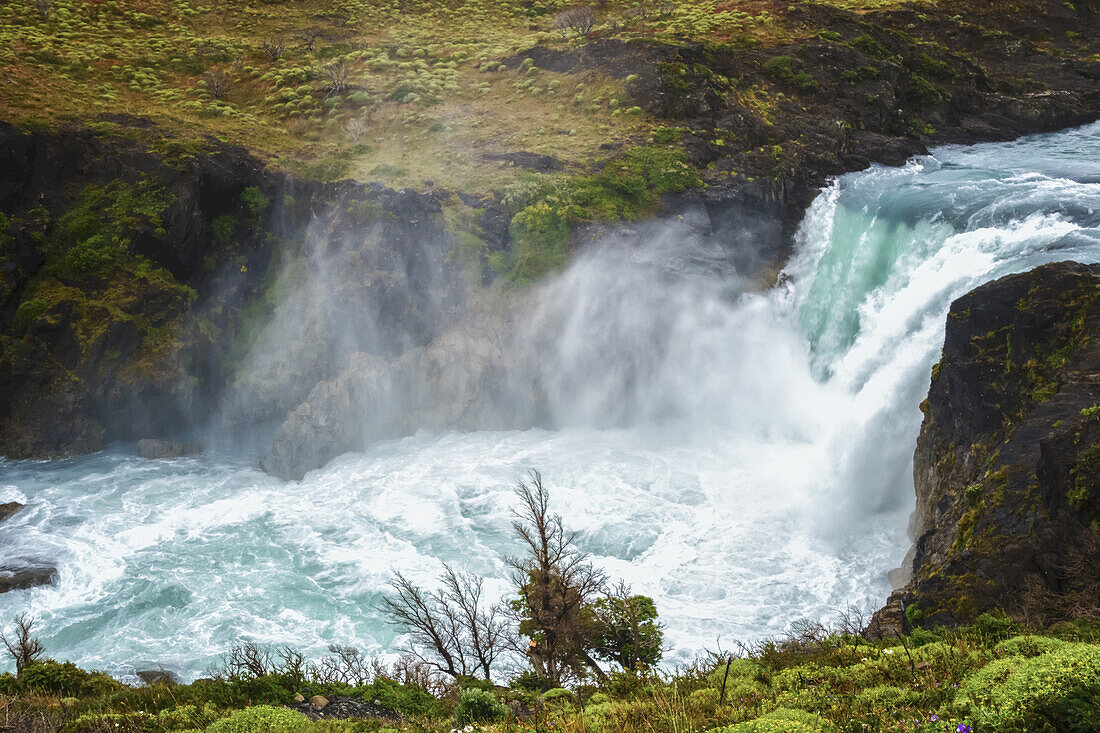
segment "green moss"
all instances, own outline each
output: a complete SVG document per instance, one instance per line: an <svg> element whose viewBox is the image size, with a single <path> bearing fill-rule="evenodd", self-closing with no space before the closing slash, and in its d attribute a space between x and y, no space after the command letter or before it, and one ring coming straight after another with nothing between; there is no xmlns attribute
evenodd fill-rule
<svg viewBox="0 0 1100 733"><path fill-rule="evenodd" d="M20 303L16 311L13 324L14 329L18 332L24 331L29 325L48 309L49 305L43 298L31 298Z"/></svg>
<svg viewBox="0 0 1100 733"><path fill-rule="evenodd" d="M939 105L950 97L943 87L918 74L914 74L910 79L905 91L907 99L918 109L930 109Z"/></svg>
<svg viewBox="0 0 1100 733"><path fill-rule="evenodd" d="M215 218L211 224L211 229L215 242L223 247L231 243L233 237L236 231L238 223L235 217L229 214L225 214Z"/></svg>
<svg viewBox="0 0 1100 733"><path fill-rule="evenodd" d="M1080 511L1085 510L1100 479L1100 441L1079 452L1072 471L1073 483L1067 495L1067 499L1072 507Z"/></svg>
<svg viewBox="0 0 1100 733"><path fill-rule="evenodd" d="M607 162L601 172L588 176L552 176L526 179L504 198L518 204L510 223L511 246L507 253L492 253L489 258L490 267L515 282L528 283L563 264L567 257L573 227L582 222L632 220L657 210L661 194L679 192L702 184L699 175L689 164L683 151L675 148L641 147Z"/></svg>
<svg viewBox="0 0 1100 733"><path fill-rule="evenodd" d="M851 46L876 59L887 61L891 61L895 59L894 55L868 34L862 34L851 41Z"/></svg>
<svg viewBox="0 0 1100 733"><path fill-rule="evenodd" d="M802 71L796 71L793 59L788 56L775 56L763 64L762 71L768 76L780 82L797 89L802 92L807 93L814 91L818 88L818 83L809 73Z"/></svg>

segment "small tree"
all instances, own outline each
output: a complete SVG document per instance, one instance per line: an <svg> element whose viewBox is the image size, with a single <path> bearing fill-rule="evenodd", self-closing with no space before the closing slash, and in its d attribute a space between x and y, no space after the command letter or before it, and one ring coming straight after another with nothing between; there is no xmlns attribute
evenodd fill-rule
<svg viewBox="0 0 1100 733"><path fill-rule="evenodd" d="M358 145L362 136L367 130L367 124L360 118L351 118L344 126L344 130L355 145Z"/></svg>
<svg viewBox="0 0 1100 733"><path fill-rule="evenodd" d="M563 37L567 37L570 31L578 36L587 37L592 31L598 21L598 17L595 11L589 6L579 6L562 12L556 15L553 21L553 28L561 33Z"/></svg>
<svg viewBox="0 0 1100 733"><path fill-rule="evenodd" d="M325 86L326 94L329 96L339 95L346 90L349 73L349 67L345 61L341 60L320 69L321 73L326 81Z"/></svg>
<svg viewBox="0 0 1100 733"><path fill-rule="evenodd" d="M323 37L323 30L318 27L310 27L297 32L293 37L300 42L300 48L313 53L316 41Z"/></svg>
<svg viewBox="0 0 1100 733"><path fill-rule="evenodd" d="M663 630L657 622L658 615L653 599L639 595L631 595L629 587L621 581L609 594L595 602L592 607L593 649L596 656L606 661L618 663L625 671L640 671L652 668L661 660L662 652Z"/></svg>
<svg viewBox="0 0 1100 733"><path fill-rule="evenodd" d="M457 572L447 565L440 579L441 588L433 592L423 590L398 572L391 583L396 595L382 599L382 609L390 623L410 634L412 644L408 652L422 662L455 678L480 674L487 680L491 678L492 666L503 649L505 638L504 621L500 607L483 601L483 578L470 574Z"/></svg>
<svg viewBox="0 0 1100 733"><path fill-rule="evenodd" d="M586 667L603 679L604 673L588 653L591 646L591 627L585 609L606 586L605 574L591 565L587 554L577 549L574 534L565 532L560 515L549 512L549 494L538 471L531 471L531 484L520 482L516 492L522 505L515 512L513 527L525 548L525 554L508 560L519 598L511 604L520 636L529 640L526 645L517 644L517 650L526 656L537 673L555 687L560 687L565 681L584 678Z"/></svg>
<svg viewBox="0 0 1100 733"><path fill-rule="evenodd" d="M41 657L45 650L43 645L32 633L36 621L25 614L21 614L14 619L15 629L10 636L5 632L0 632L0 639L15 662L17 676L21 676L27 666Z"/></svg>
<svg viewBox="0 0 1100 733"><path fill-rule="evenodd" d="M231 79L220 69L215 69L204 74L204 79L207 91L216 99L224 99L231 87Z"/></svg>
<svg viewBox="0 0 1100 733"><path fill-rule="evenodd" d="M273 61L277 60L282 57L285 51L285 42L281 37L271 36L264 39L262 43L263 49L266 55Z"/></svg>

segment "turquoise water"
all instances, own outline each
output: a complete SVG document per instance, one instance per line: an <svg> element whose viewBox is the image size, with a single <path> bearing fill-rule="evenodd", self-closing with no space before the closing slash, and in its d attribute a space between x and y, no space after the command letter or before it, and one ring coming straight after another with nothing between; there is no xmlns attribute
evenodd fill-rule
<svg viewBox="0 0 1100 733"><path fill-rule="evenodd" d="M655 599L666 627L669 661L687 660L704 649L779 632L794 618L828 619L845 606L874 607L890 592L885 575L907 552L906 522L913 503L912 456L931 367L939 354L948 304L980 283L1052 260L1100 261L1100 125L1003 144L943 149L900 168L876 168L842 177L814 201L781 284L767 292L743 291L736 274L720 267L685 265L706 258L678 225L654 226L590 251L536 293L519 342L539 345L549 429L421 433L343 456L298 484L278 482L259 471L254 453L212 449L199 458L142 462L128 445L76 460L0 463L0 501L20 500L28 507L0 527L0 553L51 561L61 569L58 585L0 595L0 619L26 610L38 617L48 653L124 677L149 664L195 676L238 639L292 644L318 655L331 643L356 645L373 654L393 653L402 643L376 609L394 569L430 584L444 561L487 576L494 595L508 591L502 556L516 549L509 533L512 488L529 468L540 468L558 509L599 564Z"/></svg>

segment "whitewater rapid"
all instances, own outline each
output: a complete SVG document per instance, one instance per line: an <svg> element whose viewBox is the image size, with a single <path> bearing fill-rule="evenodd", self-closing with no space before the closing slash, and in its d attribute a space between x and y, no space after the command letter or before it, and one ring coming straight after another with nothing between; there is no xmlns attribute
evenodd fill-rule
<svg viewBox="0 0 1100 733"><path fill-rule="evenodd" d="M827 621L845 607L874 608L888 595L887 572L900 564L909 546L905 525L913 504L912 457L931 368L939 356L949 303L983 282L1050 261L1100 261L1100 125L1001 144L941 149L899 168L876 167L839 178L811 205L797 238L795 254L774 289L755 293L673 224L650 227L589 249L536 293L522 344L544 356L539 375L551 428L418 434L341 457L297 483L282 483L257 470L254 456L222 453L215 445L199 458L142 462L128 445L76 460L0 462L0 501L23 501L28 507L0 527L0 553L6 558L35 558L59 565L57 585L0 595L0 620L26 610L37 617L48 653L124 677L143 667L162 666L192 678L239 639L294 645L317 655L329 644L350 644L379 655L401 645L376 608L394 570L430 585L445 562L487 576L494 595L508 591L503 557L517 548L510 534L513 485L532 467L541 471L556 508L598 565L655 599L666 629L667 662L686 661L705 649L777 633L798 617Z"/></svg>

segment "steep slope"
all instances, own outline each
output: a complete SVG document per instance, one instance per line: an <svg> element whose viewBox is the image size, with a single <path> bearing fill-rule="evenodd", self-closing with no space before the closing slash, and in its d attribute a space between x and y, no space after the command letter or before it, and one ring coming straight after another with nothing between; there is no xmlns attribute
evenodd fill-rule
<svg viewBox="0 0 1100 733"><path fill-rule="evenodd" d="M962 623L985 611L1001 609L1032 622L1053 623L1100 610L1100 587L1095 570L1100 557L1100 266L1064 262L1009 276L976 289L951 305L942 360L935 368L915 456L916 512L913 520L916 540L911 581L878 616L876 632L908 623ZM899 617L902 602L907 608L905 620Z"/></svg>

